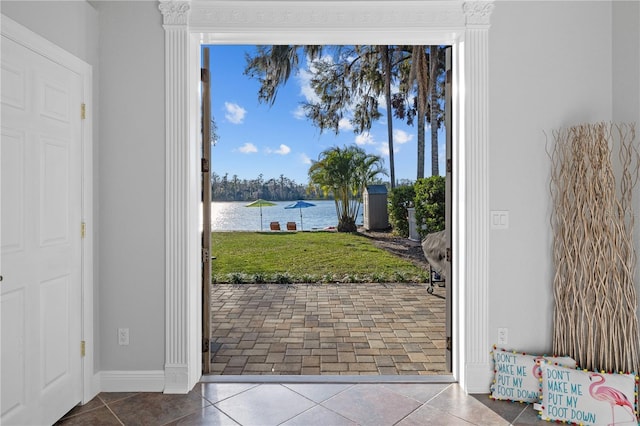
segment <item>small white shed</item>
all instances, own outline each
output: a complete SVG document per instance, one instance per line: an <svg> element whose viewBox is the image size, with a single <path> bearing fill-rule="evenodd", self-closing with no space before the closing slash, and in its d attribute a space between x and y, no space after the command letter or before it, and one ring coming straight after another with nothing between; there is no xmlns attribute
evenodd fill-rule
<svg viewBox="0 0 640 426"><path fill-rule="evenodd" d="M364 212L363 210L364 228L367 230L383 230L389 228L387 196L387 189L385 185L370 185L365 188L363 196L363 202Z"/></svg>

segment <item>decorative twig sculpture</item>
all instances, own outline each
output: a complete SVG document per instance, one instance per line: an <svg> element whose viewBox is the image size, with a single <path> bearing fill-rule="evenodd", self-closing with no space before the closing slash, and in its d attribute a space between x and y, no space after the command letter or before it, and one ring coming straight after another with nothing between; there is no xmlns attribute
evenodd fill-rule
<svg viewBox="0 0 640 426"><path fill-rule="evenodd" d="M551 158L551 192L553 201L552 226L554 233L553 253L555 272L553 283L555 302L553 347L554 353L571 355L583 369L621 372L638 372L640 366L636 292L634 286L636 255L633 242L634 215L632 208L632 190L638 179L640 156L634 145L635 129L634 125L597 123L577 126L554 132L555 145L549 154ZM613 165L612 154L616 149L619 153L617 163Z"/></svg>

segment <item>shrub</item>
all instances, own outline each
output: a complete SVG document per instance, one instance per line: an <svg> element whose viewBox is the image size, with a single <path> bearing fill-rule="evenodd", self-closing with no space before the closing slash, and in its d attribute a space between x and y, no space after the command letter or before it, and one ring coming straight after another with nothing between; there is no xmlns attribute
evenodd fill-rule
<svg viewBox="0 0 640 426"><path fill-rule="evenodd" d="M377 283L381 283L385 282L385 278L384 274L379 273L375 272L376 273L373 273L371 277L371 281Z"/></svg>
<svg viewBox="0 0 640 426"><path fill-rule="evenodd" d="M313 284L318 282L318 277L314 275L304 274L300 277L300 281L298 282Z"/></svg>
<svg viewBox="0 0 640 426"><path fill-rule="evenodd" d="M414 185L415 191L414 203L416 211L416 219L418 232L422 238L429 233L441 231L445 229L445 177L441 176L430 176L432 177L419 179Z"/></svg>
<svg viewBox="0 0 640 426"><path fill-rule="evenodd" d="M233 274L229 274L229 282L233 284L242 284L244 281L244 274L240 273L231 273Z"/></svg>
<svg viewBox="0 0 640 426"><path fill-rule="evenodd" d="M323 283L331 283L335 281L333 274L327 273L322 276L321 281Z"/></svg>
<svg viewBox="0 0 640 426"><path fill-rule="evenodd" d="M409 237L409 229L407 208L413 206L415 195L415 190L413 185L405 185L396 187L390 191L388 200L389 206L389 219L395 234L404 237Z"/></svg>
<svg viewBox="0 0 640 426"><path fill-rule="evenodd" d="M278 273L274 274L273 278L273 282L275 283L282 284L291 284L292 282L291 276L287 273L286 272L284 273Z"/></svg>

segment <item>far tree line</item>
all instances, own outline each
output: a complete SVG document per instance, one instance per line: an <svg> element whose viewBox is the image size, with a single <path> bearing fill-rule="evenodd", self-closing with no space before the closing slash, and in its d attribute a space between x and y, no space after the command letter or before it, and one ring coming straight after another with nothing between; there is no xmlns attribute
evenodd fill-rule
<svg viewBox="0 0 640 426"><path fill-rule="evenodd" d="M228 172L223 175L212 172L211 183L212 201L253 201L258 198L273 201L293 201L301 199L313 199L318 200L322 199L333 200L332 194L326 194L319 185L298 183L294 180L281 175L276 178L265 179L261 173L256 179L241 178L235 174L230 176ZM400 186L413 185L413 181L409 179L400 179L396 184ZM380 179L376 179L370 184L383 184L390 188L390 182Z"/></svg>
<svg viewBox="0 0 640 426"><path fill-rule="evenodd" d="M293 180L288 178L281 174L279 177L265 179L261 173L256 179L241 178L234 174L230 176L228 172L223 175L213 172L211 178L212 201L252 201L260 198L272 201L286 201L302 199L329 199L318 186L298 183Z"/></svg>

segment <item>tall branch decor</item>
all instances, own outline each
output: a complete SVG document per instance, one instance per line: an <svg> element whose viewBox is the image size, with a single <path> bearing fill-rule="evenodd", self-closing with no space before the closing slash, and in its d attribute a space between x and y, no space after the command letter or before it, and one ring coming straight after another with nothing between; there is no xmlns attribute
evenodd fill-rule
<svg viewBox="0 0 640 426"><path fill-rule="evenodd" d="M551 193L553 201L552 226L554 232L553 253L555 272L553 283L555 302L553 346L554 353L571 355L583 369L619 372L639 371L639 342L636 293L633 280L636 266L636 254L633 243L634 214L632 208L632 190L637 182L640 156L635 146L635 125L598 123L581 125L553 132L555 144L549 155L552 163L551 178ZM618 158L614 167L612 156L613 151L618 150Z"/></svg>

